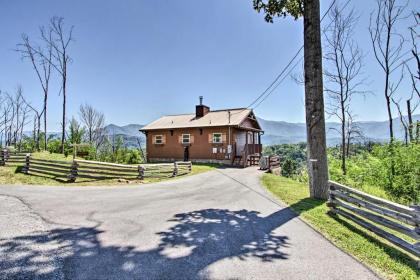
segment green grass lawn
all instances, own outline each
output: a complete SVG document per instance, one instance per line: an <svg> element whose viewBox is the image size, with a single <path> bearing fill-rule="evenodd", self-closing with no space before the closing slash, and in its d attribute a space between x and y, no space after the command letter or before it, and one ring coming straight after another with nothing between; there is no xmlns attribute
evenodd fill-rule
<svg viewBox="0 0 420 280"><path fill-rule="evenodd" d="M117 179L96 180L94 179L77 179L75 183L69 183L65 180L56 178L52 176L31 174L27 175L20 172L22 164L11 164L11 163L4 166L0 166L0 184L12 184L35 185L63 185L70 186L75 185L79 186L92 185L126 185L128 182L121 182ZM182 175L172 178L146 178L143 180L129 180L129 183L134 184L140 184L158 182L164 180L172 179L210 171L218 167L218 165L210 164L192 164L192 172L186 175ZM33 158L51 160L69 161L69 165L72 160L72 156L66 157L61 154L52 154L48 152L41 152L37 153L32 153Z"/></svg>
<svg viewBox="0 0 420 280"><path fill-rule="evenodd" d="M366 230L351 221L341 217L333 217L327 214L328 208L324 201L309 198L309 193L308 186L290 179L269 174L264 174L262 178L263 185L272 193L282 201L287 204L304 220L322 234L339 248L352 255L357 259L368 266L382 276L388 279L419 279L420 275L420 271L417 267L417 262L385 240Z"/></svg>

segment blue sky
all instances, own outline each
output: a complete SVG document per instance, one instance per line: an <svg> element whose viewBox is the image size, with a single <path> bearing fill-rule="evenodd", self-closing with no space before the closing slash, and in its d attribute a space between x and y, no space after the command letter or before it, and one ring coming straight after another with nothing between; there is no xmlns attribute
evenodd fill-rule
<svg viewBox="0 0 420 280"><path fill-rule="evenodd" d="M20 40L20 34L25 32L35 41L38 37L38 26L47 24L50 16L64 16L67 26L74 25L74 41L69 51L74 61L68 68L69 115L76 115L80 103L89 103L105 113L107 123L125 124L132 123L147 123L163 114L187 113L193 111L199 95L203 95L206 104L215 109L246 106L266 88L303 42L302 21L289 18L276 20L275 24L268 24L252 8L252 1L228 0L141 1L137 0L114 1L96 0L85 1L41 0L34 1L12 0L0 0L0 39L0 90L13 92L18 84L22 84L26 96L36 105L41 105L42 91L29 62L23 61L13 49ZM383 79L378 66L374 61L367 30L370 10L374 8L374 1L353 0L352 4L360 15L359 25L356 32L358 42L366 54L365 69L371 82L367 88L376 94L354 100L353 109L360 120L386 120L385 102L381 92ZM290 79L286 79L282 85L263 103L256 109L257 115L266 119L304 122L304 105L303 88ZM50 96L49 117L50 128L58 130L61 111L61 99L58 95L58 76L54 75ZM410 90L408 82L401 85L399 94L406 95ZM419 8L417 2L412 0L408 9ZM331 1L321 1L323 11ZM404 30L407 25L400 25Z"/></svg>

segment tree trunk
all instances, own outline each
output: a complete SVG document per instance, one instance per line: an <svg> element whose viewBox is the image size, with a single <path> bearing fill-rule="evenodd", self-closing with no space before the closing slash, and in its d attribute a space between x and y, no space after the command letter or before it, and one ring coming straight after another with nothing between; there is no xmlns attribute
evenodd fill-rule
<svg viewBox="0 0 420 280"><path fill-rule="evenodd" d="M322 54L321 43L320 20L319 0L304 0L304 58L305 80L305 97L306 117L308 152L308 166L310 194L311 198L328 199L328 170L326 148L325 121L324 110L322 68Z"/></svg>
<svg viewBox="0 0 420 280"><path fill-rule="evenodd" d="M411 106L410 99L409 99L405 102L407 102L407 106L408 122L408 130L409 138L410 142L413 142L413 121L412 117Z"/></svg>
<svg viewBox="0 0 420 280"><path fill-rule="evenodd" d="M391 109L390 98L387 94L386 96L387 110L389 121L389 128L390 142L392 143L394 141L393 124L392 112ZM385 87L388 88L387 84ZM385 91L387 92L387 88ZM387 79L388 81L388 76Z"/></svg>
<svg viewBox="0 0 420 280"><path fill-rule="evenodd" d="M346 138L345 129L346 121L345 110L343 102L342 101L341 106L342 122L341 126L342 138L342 145L341 149L342 155L342 169L343 175L346 175Z"/></svg>
<svg viewBox="0 0 420 280"><path fill-rule="evenodd" d="M41 120L41 116L39 116L37 122L38 123L37 127L37 131L36 146L38 153L40 150L40 134Z"/></svg>
<svg viewBox="0 0 420 280"><path fill-rule="evenodd" d="M44 149L46 152L47 148L47 98L48 98L46 93L44 96Z"/></svg>
<svg viewBox="0 0 420 280"><path fill-rule="evenodd" d="M347 137L346 152L346 157L349 158L350 152L351 136L351 134L349 133L347 133Z"/></svg>
<svg viewBox="0 0 420 280"><path fill-rule="evenodd" d="M66 118L66 77L64 73L62 82L63 84L63 100L62 111L63 109L62 118L62 128L61 145L61 153L65 154L64 153L64 144L65 140Z"/></svg>

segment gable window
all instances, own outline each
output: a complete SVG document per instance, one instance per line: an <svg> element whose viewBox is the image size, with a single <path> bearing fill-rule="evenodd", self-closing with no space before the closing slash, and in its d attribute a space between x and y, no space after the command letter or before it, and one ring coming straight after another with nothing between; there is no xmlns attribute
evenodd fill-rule
<svg viewBox="0 0 420 280"><path fill-rule="evenodd" d="M190 144L191 142L191 135L189 134L182 134L182 144Z"/></svg>
<svg viewBox="0 0 420 280"><path fill-rule="evenodd" d="M213 140L212 142L215 143L221 143L223 142L222 133L213 133L213 137L212 141Z"/></svg>
<svg viewBox="0 0 420 280"><path fill-rule="evenodd" d="M154 138L154 144L164 144L164 139L163 135L155 135Z"/></svg>

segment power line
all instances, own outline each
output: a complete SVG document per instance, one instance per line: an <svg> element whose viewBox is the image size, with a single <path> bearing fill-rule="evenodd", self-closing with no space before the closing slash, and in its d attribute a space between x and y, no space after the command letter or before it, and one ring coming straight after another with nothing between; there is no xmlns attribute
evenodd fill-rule
<svg viewBox="0 0 420 280"><path fill-rule="evenodd" d="M261 99L259 103L253 107L253 109L257 108L260 104L266 100L277 88L291 73L296 67L303 59L303 57L301 57L292 67L288 72L280 81L275 87L271 89L269 93L262 99Z"/></svg>
<svg viewBox="0 0 420 280"><path fill-rule="evenodd" d="M252 108L254 109L257 107L272 94L277 87L284 81L286 77L288 77L291 72L298 64L303 58L303 57L299 58L299 61L293 65L293 67L288 71L287 75L283 77L279 82L280 77L283 75L298 56L301 52L304 47L304 45L302 45L295 54L292 58L282 70L276 77L270 85L249 105L247 107L240 111L232 114L237 114L242 112L247 109L248 109L253 105L257 103L258 104ZM332 8L336 2L336 0L333 0L326 12L322 15L321 22L322 22ZM347 1L340 11L340 14L344 9L349 3L350 1L351 0L347 0ZM331 21L328 25L328 26L331 25Z"/></svg>

